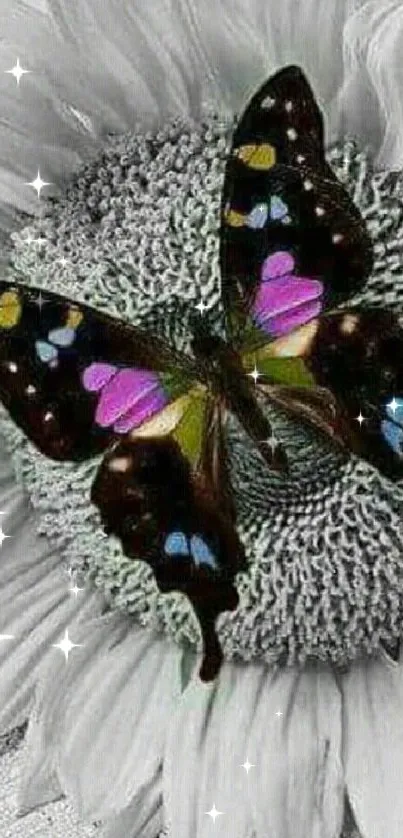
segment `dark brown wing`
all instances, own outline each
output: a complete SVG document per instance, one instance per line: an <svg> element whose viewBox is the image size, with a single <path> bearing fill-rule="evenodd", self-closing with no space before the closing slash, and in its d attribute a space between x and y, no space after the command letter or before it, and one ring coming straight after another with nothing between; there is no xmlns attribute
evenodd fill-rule
<svg viewBox="0 0 403 838"><path fill-rule="evenodd" d="M83 460L104 450L117 435L124 433L132 415L134 425L147 409L154 410L187 389L194 381L195 371L188 360L174 352L159 337L57 294L35 288L2 281L0 285L0 399L16 423L42 453L57 460ZM137 398L139 413L133 410ZM102 409L107 399L109 410Z"/></svg>
<svg viewBox="0 0 403 838"><path fill-rule="evenodd" d="M164 421L164 415L141 430L130 434L107 453L100 467L92 489L92 500L99 509L106 532L118 536L126 556L147 562L153 570L160 592L178 591L187 596L200 623L203 641L203 658L200 674L202 680L209 681L215 677L221 665L222 655L215 628L215 620L220 613L237 608L238 596L234 583L236 573L246 567L244 550L235 529L235 512L229 479L221 407L201 389L184 397L166 411L172 417Z"/></svg>
<svg viewBox="0 0 403 838"><path fill-rule="evenodd" d="M398 479L403 476L403 330L396 316L388 310L355 308L336 311L313 320L299 329L257 351L256 356L259 367L259 352L266 375L270 376L270 358L300 358L316 385L329 391L329 399L335 407L329 430L331 435L339 435L347 448L367 460L390 478Z"/></svg>
<svg viewBox="0 0 403 838"><path fill-rule="evenodd" d="M232 149L227 162L222 202L221 247L220 255L224 304L232 339L245 348L248 336L245 332L249 316L257 327L274 337L279 333L270 321L270 315L276 313L273 300L267 303L266 317L261 321L255 310L256 297L268 278L264 260L279 252L290 254L294 261L293 276L289 276L289 304L294 303L294 278L305 277L321 282L320 310L346 298L361 287L372 266L372 246L362 218L347 192L325 161L322 116L308 82L299 68L291 66L282 70L266 82L254 96L244 112L234 133ZM293 328L293 316L288 323L281 322L282 333ZM311 289L306 288L308 298Z"/></svg>

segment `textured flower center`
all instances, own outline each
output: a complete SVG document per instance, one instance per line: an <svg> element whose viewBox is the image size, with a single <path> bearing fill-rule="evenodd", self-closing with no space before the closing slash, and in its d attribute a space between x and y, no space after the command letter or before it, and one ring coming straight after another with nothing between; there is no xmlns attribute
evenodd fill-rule
<svg viewBox="0 0 403 838"><path fill-rule="evenodd" d="M270 473L234 422L230 427L232 478L238 510L239 531L249 556L249 569L236 578L241 602L236 612L222 614L216 623L225 656L292 663L314 656L342 664L362 653L375 651L381 644L392 645L400 633L403 599L402 572L403 535L400 517L403 489L382 478L373 468L355 458L343 462L322 442L275 411L270 412L276 436L283 440L293 467L288 482ZM221 322L219 251L219 214L225 161L233 126L210 117L201 128L173 122L156 135L116 137L93 162L84 166L60 201L47 204L43 217L13 237L12 266L26 282L63 293L136 323L148 323L167 334L180 348L189 342L187 315L200 297L218 326ZM160 627L179 642L186 641L200 647L199 627L187 600L179 594L161 595L149 566L125 558L118 543L103 536L96 509L89 504L89 492L99 461L79 465L52 463L34 451L6 417L1 420L21 476L35 504L42 511L40 528L61 550L66 563L88 574L105 592L112 606L131 613L142 624ZM403 281L400 273L402 232L400 181L367 174L367 160L349 143L329 153L329 160L365 215L375 246L375 269L358 301L398 308L403 299Z"/></svg>

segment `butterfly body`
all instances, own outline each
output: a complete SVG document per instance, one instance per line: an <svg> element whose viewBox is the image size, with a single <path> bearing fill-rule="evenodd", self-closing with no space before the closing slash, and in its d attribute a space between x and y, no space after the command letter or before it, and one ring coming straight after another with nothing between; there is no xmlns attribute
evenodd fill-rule
<svg viewBox="0 0 403 838"><path fill-rule="evenodd" d="M90 494L106 533L119 539L126 556L149 564L160 592L186 595L199 621L203 641L202 680L215 678L223 658L215 626L217 616L238 606L236 575L249 565L237 528L237 512L231 485L226 426L228 414L233 415L259 451L267 467L287 474L287 454L274 438L264 405L269 402L327 437L341 449L358 454L395 480L403 475L403 332L394 314L348 308L348 295L361 289L372 267L372 244L357 208L325 160L322 116L308 83L298 67L287 67L268 80L254 96L239 120L226 166L221 210L220 257L226 339L212 334L203 315L192 318L192 354L180 353L159 336L59 295L0 280L0 399L13 419L42 454L57 460L81 461L103 454Z"/></svg>

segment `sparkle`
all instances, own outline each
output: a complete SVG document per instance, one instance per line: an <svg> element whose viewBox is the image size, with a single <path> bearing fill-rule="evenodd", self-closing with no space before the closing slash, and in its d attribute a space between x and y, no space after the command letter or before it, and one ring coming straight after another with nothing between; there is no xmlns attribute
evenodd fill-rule
<svg viewBox="0 0 403 838"><path fill-rule="evenodd" d="M15 373L17 372L18 368L17 364L14 362L9 362L8 364L8 368L10 372Z"/></svg>
<svg viewBox="0 0 403 838"><path fill-rule="evenodd" d="M39 169L38 168L38 173L36 179L31 182L25 182L25 185L28 185L33 187L37 192L38 198L40 198L40 193L41 191L45 186L52 185L50 182L46 182L42 180Z"/></svg>
<svg viewBox="0 0 403 838"><path fill-rule="evenodd" d="M277 710L275 714L279 719L282 715L283 717L283 712L278 710L278 712Z"/></svg>
<svg viewBox="0 0 403 838"><path fill-rule="evenodd" d="M249 373L248 374L249 377L253 378L255 385L260 376L261 375L257 369L256 365L255 363L254 369Z"/></svg>
<svg viewBox="0 0 403 838"><path fill-rule="evenodd" d="M313 182L308 179L307 179L303 182L303 186L306 191L310 191L313 187Z"/></svg>
<svg viewBox="0 0 403 838"><path fill-rule="evenodd" d="M208 307L203 300L202 298L200 301L195 307L199 312L201 316L202 316L205 310L207 310Z"/></svg>
<svg viewBox="0 0 403 838"><path fill-rule="evenodd" d="M399 406L399 402L393 396L393 398L386 406L391 409L394 415Z"/></svg>
<svg viewBox="0 0 403 838"><path fill-rule="evenodd" d="M296 158L297 162L299 163L303 163L305 160L305 156L300 154L298 154Z"/></svg>
<svg viewBox="0 0 403 838"><path fill-rule="evenodd" d="M30 233L29 233L25 236L24 241L24 243L29 245L36 244L40 244L44 243L47 239L40 237L35 237Z"/></svg>
<svg viewBox="0 0 403 838"><path fill-rule="evenodd" d="M278 440L273 436L271 436L271 437L265 440L264 443L269 446L272 450L274 453L274 451L278 446L280 444Z"/></svg>
<svg viewBox="0 0 403 838"><path fill-rule="evenodd" d="M315 212L318 217L322 216L326 213L325 212L324 208L318 205L318 206L315 207Z"/></svg>
<svg viewBox="0 0 403 838"><path fill-rule="evenodd" d="M247 774L248 774L251 768L256 766L253 765L255 764L251 764L249 761L248 756L245 762L241 767L243 767L245 770Z"/></svg>
<svg viewBox="0 0 403 838"><path fill-rule="evenodd" d="M342 241L343 237L343 235L339 233L336 233L332 235L332 242L336 244Z"/></svg>
<svg viewBox="0 0 403 838"><path fill-rule="evenodd" d="M66 628L65 633L63 640L59 642L61 643L56 644L52 644L53 647L61 650L65 657L67 663L68 657L72 649L76 647L80 647L84 644L76 644L71 642L68 635L68 631Z"/></svg>
<svg viewBox="0 0 403 838"><path fill-rule="evenodd" d="M44 415L43 419L44 419L45 422L51 421L50 420L55 417L53 417L53 413L51 411L47 411Z"/></svg>
<svg viewBox="0 0 403 838"><path fill-rule="evenodd" d="M34 302L38 307L40 311L44 305L46 304L47 300L45 300L41 292L42 291L39 291L38 295L34 300Z"/></svg>
<svg viewBox="0 0 403 838"><path fill-rule="evenodd" d="M69 263L69 260L65 257L64 256L57 260L60 265L62 265L62 267L66 267Z"/></svg>
<svg viewBox="0 0 403 838"><path fill-rule="evenodd" d="M215 806L215 804L213 804L213 806L211 810L205 813L206 814L211 817L214 823L215 823L216 818L220 815L224 814L224 813L217 810Z"/></svg>
<svg viewBox="0 0 403 838"><path fill-rule="evenodd" d="M69 588L69 590L76 598L78 594L78 593L84 590L84 588L79 587L75 582L73 586Z"/></svg>
<svg viewBox="0 0 403 838"><path fill-rule="evenodd" d="M11 537L5 534L0 525L0 548L2 545L4 540Z"/></svg>
<svg viewBox="0 0 403 838"><path fill-rule="evenodd" d="M19 58L17 58L17 62L16 64L12 69L4 71L5 73L12 74L15 78L17 82L18 86L23 75L32 72L32 71L25 69L20 65Z"/></svg>
<svg viewBox="0 0 403 838"><path fill-rule="evenodd" d="M296 130L294 129L296 128L289 128L286 133L289 140L294 141L296 140L298 135Z"/></svg>
<svg viewBox="0 0 403 838"><path fill-rule="evenodd" d="M365 418L362 414L360 409L360 412L358 416L354 418L357 420L360 425L360 428L365 419Z"/></svg>
<svg viewBox="0 0 403 838"><path fill-rule="evenodd" d="M285 103L285 108L286 112L291 112L293 109L293 103L291 100L287 100Z"/></svg>
<svg viewBox="0 0 403 838"><path fill-rule="evenodd" d="M31 385L28 385L26 389L26 393L29 395L32 395L36 393L36 389L35 386Z"/></svg>

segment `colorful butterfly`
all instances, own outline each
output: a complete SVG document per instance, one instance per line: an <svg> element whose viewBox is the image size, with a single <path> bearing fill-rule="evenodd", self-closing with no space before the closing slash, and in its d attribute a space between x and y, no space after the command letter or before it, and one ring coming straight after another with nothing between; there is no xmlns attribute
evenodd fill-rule
<svg viewBox="0 0 403 838"><path fill-rule="evenodd" d="M247 568L246 555L236 529L236 511L230 482L225 425L228 412L234 413L269 468L287 472L287 456L280 443L275 445L270 424L256 397L257 393L328 436L346 451L356 452L392 478L403 473L403 334L395 316L386 310L330 309L361 288L372 267L371 243L358 211L324 159L322 118L309 85L299 68L289 67L276 74L255 94L236 128L226 170L222 204L221 247L222 293L226 319L226 341L211 334L204 316L193 317L193 357L179 353L159 337L48 291L37 305L37 288L0 282L0 398L15 421L42 453L57 460L84 460L105 452L90 494L106 531L119 537L126 556L149 563L161 592L180 591L188 597L202 627L203 651L200 678L210 680L217 675L223 657L214 625L219 614L237 608L236 573Z"/></svg>

